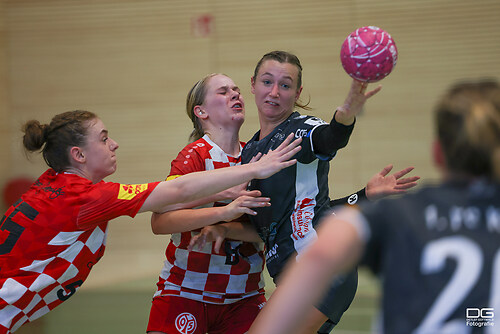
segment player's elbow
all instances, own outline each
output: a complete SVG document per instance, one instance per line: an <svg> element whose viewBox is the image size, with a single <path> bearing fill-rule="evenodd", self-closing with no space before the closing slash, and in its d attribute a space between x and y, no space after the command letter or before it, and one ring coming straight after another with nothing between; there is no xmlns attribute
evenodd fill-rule
<svg viewBox="0 0 500 334"><path fill-rule="evenodd" d="M164 234L165 234L164 228L164 224L162 224L162 215L158 213L153 213L151 217L151 227L153 234L157 235Z"/></svg>

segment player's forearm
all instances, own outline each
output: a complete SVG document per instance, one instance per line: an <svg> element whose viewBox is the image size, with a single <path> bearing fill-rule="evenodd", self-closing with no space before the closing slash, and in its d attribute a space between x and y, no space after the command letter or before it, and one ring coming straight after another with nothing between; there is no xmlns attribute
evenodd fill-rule
<svg viewBox="0 0 500 334"><path fill-rule="evenodd" d="M262 242L262 240L258 234L254 226L249 222L226 222L228 223L219 224L226 228L226 238L243 241L250 242Z"/></svg>
<svg viewBox="0 0 500 334"><path fill-rule="evenodd" d="M160 182L141 207L140 212L151 211L158 213L189 207L203 202L208 198L215 198L219 196L222 191L232 187L249 181L257 175L258 166L255 164L249 164L245 165L224 168L208 171L191 173L172 180Z"/></svg>
<svg viewBox="0 0 500 334"><path fill-rule="evenodd" d="M229 188L249 181L258 176L257 171L258 167L253 164L244 165L224 168L203 172L191 173L171 181L172 182L178 182L179 191L185 199L181 202L193 201L205 197L217 194Z"/></svg>
<svg viewBox="0 0 500 334"><path fill-rule="evenodd" d="M326 263L320 258L312 256L312 251L311 250L301 255L299 262L295 263L294 259L291 267L286 270L277 288L266 305L255 320L248 333L251 334L285 334L296 333L295 329L299 328L305 314L309 313L316 300L318 300L331 279L328 272Z"/></svg>
<svg viewBox="0 0 500 334"><path fill-rule="evenodd" d="M188 209L204 205L210 203L212 203L225 200L227 199L231 199L227 191L222 191L220 192L210 196L206 197L193 201L185 203L179 203L173 204L168 206L168 211L180 210L184 209Z"/></svg>
<svg viewBox="0 0 500 334"><path fill-rule="evenodd" d="M318 231L318 238L305 252L301 254L298 260L292 259L287 268L280 278L280 283L267 304L256 319L249 332L251 334L287 334L294 333L294 329L299 328L300 322L327 289L335 275L349 270L359 259L363 245L357 230L349 221L337 219L333 216L329 216L321 225ZM344 211L338 214L344 219L351 219L353 214L346 216Z"/></svg>
<svg viewBox="0 0 500 334"><path fill-rule="evenodd" d="M237 185L240 185L253 179L264 179L283 169L295 164L296 160L291 158L300 151L301 138L293 140L294 136L292 134L287 137L283 143L274 150L269 152L256 162L244 165L228 167L209 171L191 173L172 180L159 183L146 200L142 206L139 212L149 211L158 212L166 212L172 204L191 202L217 193Z"/></svg>
<svg viewBox="0 0 500 334"><path fill-rule="evenodd" d="M300 138L294 140L294 135L290 134L275 150L270 151L256 162L243 165L224 168L203 172L192 173L178 178L170 182L178 182L179 187L184 188L181 193L186 197L180 200L177 198L176 202L186 202L191 201L211 195L232 187L249 181L252 179L263 179L268 177L279 171L296 163L296 160L291 158L301 150L300 144L302 139Z"/></svg>
<svg viewBox="0 0 500 334"><path fill-rule="evenodd" d="M178 233L197 229L222 221L226 218L224 207L209 207L211 208L188 209L179 210L162 213L153 213L151 219L151 226L154 234L167 234Z"/></svg>

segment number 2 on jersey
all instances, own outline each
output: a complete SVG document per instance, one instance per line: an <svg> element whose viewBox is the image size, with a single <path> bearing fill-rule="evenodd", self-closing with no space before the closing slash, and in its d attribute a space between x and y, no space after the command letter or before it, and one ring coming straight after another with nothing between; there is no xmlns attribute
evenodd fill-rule
<svg viewBox="0 0 500 334"><path fill-rule="evenodd" d="M435 332L458 333L471 333L472 327L466 327L465 311L464 309L464 318L451 321L446 323L446 320L468 296L480 277L483 266L484 257L480 246L470 239L463 236L454 236L440 239L429 243L423 250L420 269L423 274L432 274L441 271L444 267L447 259L454 259L457 264L455 271L445 287L436 299L420 325L413 333L417 334ZM493 260L492 275L489 305L494 309L500 310L500 250L497 250ZM491 327L484 327L486 333L495 328ZM474 308L477 305L469 305Z"/></svg>

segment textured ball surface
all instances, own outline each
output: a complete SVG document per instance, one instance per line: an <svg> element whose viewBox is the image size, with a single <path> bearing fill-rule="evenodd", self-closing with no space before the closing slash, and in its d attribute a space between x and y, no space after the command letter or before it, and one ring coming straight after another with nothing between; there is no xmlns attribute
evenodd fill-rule
<svg viewBox="0 0 500 334"><path fill-rule="evenodd" d="M345 39L342 45L340 55L342 65L345 71L353 78L364 82L375 82L381 80L391 73L396 64L398 55L396 45L392 38L386 31L374 26L366 26L355 30Z"/></svg>

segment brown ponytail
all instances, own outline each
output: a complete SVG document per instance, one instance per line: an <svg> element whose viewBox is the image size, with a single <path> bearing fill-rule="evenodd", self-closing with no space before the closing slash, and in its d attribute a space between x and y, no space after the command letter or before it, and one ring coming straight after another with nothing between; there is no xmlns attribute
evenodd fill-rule
<svg viewBox="0 0 500 334"><path fill-rule="evenodd" d="M48 166L59 172L63 171L70 165L69 154L69 149L74 146L82 146L85 142L88 126L88 121L98 118L93 112L77 110L63 113L54 116L49 124L42 124L37 120L32 120L28 121L23 125L22 130L24 132L23 141L24 148L28 152L33 152L41 150L44 159Z"/></svg>

